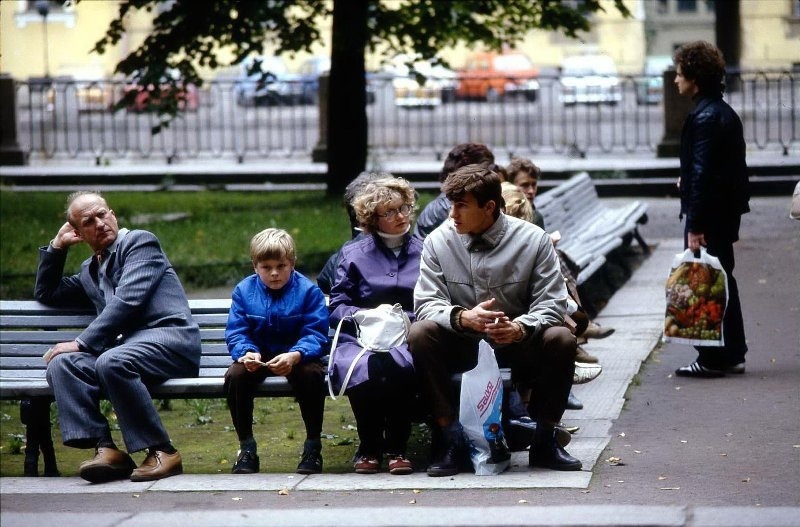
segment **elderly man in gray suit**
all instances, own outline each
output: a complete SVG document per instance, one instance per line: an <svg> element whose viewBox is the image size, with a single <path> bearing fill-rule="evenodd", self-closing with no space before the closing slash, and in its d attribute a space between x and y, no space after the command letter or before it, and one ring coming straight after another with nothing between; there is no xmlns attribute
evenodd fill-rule
<svg viewBox="0 0 800 527"><path fill-rule="evenodd" d="M96 449L95 457L80 464L79 476L93 483L129 478L133 481L151 481L182 473L181 457L170 441L147 387L171 378L197 375L200 357L200 329L192 319L184 289L155 236L148 231L120 229L114 213L99 193L78 192L68 196L66 213L67 220L47 247L40 248L34 298L48 305L94 307L99 315L74 341L58 343L45 354L48 381L54 392L64 444L71 447ZM129 454L119 450L112 439L108 423L98 405L103 396L109 399L115 411L128 453L147 449L147 456L138 468ZM63 276L68 247L85 241L95 254L82 263L79 274Z"/></svg>

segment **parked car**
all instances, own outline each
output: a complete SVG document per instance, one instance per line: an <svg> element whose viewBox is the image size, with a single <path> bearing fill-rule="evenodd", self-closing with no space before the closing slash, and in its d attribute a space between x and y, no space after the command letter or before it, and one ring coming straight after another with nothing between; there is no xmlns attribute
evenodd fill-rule
<svg viewBox="0 0 800 527"><path fill-rule="evenodd" d="M290 73L284 60L279 56L262 56L257 58L250 58L242 62L240 75L234 86L234 91L236 103L242 106L275 105L289 105L303 103L303 89L299 75ZM250 72L256 60L260 61L260 71Z"/></svg>
<svg viewBox="0 0 800 527"><path fill-rule="evenodd" d="M153 92L154 85L143 86L130 81L126 82L122 88L122 99L125 103L126 110L130 112L136 112L155 111L159 106L161 97L169 96L174 88L168 83L166 78L162 78L162 83L159 87L161 91L157 97ZM192 84L187 84L179 90L177 96L179 110L196 111L199 106L199 98L197 88ZM173 80L178 80L180 75L178 71L170 69L166 74ZM132 91L136 95L131 95Z"/></svg>
<svg viewBox="0 0 800 527"><path fill-rule="evenodd" d="M456 72L438 64L434 64L429 61L417 61L412 63L413 70L408 67L406 56L397 56L385 70L391 76L395 99L395 105L401 107L422 107L433 108L453 100L456 87Z"/></svg>
<svg viewBox="0 0 800 527"><path fill-rule="evenodd" d="M668 55L654 55L646 57L642 77L636 79L636 96L637 104L659 104L663 98L663 72L667 69L672 66L672 57Z"/></svg>
<svg viewBox="0 0 800 527"><path fill-rule="evenodd" d="M523 97L527 100L532 102L537 99L540 87L538 80L539 70L533 64L529 57L519 52L511 52L500 54L492 52L480 52L467 57L464 68L458 71L458 87L456 91L456 97L466 99L479 99L494 103L504 98L517 97Z"/></svg>
<svg viewBox="0 0 800 527"><path fill-rule="evenodd" d="M303 103L317 105L319 96L319 77L323 74L330 72L330 58L323 56L314 56L303 62L298 72L298 79L301 85L301 89L302 93L301 98ZM366 78L366 95L368 104L374 103L376 96L376 89L372 79L373 75L367 71Z"/></svg>
<svg viewBox="0 0 800 527"><path fill-rule="evenodd" d="M561 85L562 91L560 99L564 105L583 104L593 104L604 103L614 105L622 100L622 91L615 63L609 56L600 54L583 55L566 57L563 61L561 67Z"/></svg>
<svg viewBox="0 0 800 527"><path fill-rule="evenodd" d="M108 81L102 68L94 66L90 66L73 72L73 83L70 84L69 88L74 88L74 94L77 104L79 112L103 111L107 111L113 100L113 84Z"/></svg>

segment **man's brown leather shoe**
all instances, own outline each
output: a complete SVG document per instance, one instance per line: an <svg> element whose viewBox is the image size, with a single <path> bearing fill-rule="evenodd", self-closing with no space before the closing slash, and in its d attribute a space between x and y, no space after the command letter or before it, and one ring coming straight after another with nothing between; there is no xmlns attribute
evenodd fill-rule
<svg viewBox="0 0 800 527"><path fill-rule="evenodd" d="M137 482L158 480L183 473L182 462L180 454L176 452L172 454L168 454L162 451L155 450L151 450L140 466L134 470L130 476L131 481Z"/></svg>
<svg viewBox="0 0 800 527"><path fill-rule="evenodd" d="M96 451L95 455L92 459L82 462L79 468L79 473L80 477L92 483L99 483L128 478L136 467L136 465L132 458L126 453L116 449L107 447L98 447Z"/></svg>

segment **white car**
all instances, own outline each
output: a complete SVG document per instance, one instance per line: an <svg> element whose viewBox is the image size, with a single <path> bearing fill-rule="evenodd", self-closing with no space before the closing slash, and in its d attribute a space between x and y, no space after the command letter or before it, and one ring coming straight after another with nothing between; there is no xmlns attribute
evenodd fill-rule
<svg viewBox="0 0 800 527"><path fill-rule="evenodd" d="M636 82L636 96L637 104L659 104L663 98L663 75L664 71L672 66L672 57L667 55L647 56L645 63L642 77L638 78Z"/></svg>
<svg viewBox="0 0 800 527"><path fill-rule="evenodd" d="M445 102L451 102L454 98L457 81L455 72L441 65L433 65L427 61L418 61L413 63L414 73L410 70L403 57L397 57L387 69L392 76L392 82L395 98L395 105L401 107L423 107L434 108Z"/></svg>
<svg viewBox="0 0 800 527"><path fill-rule="evenodd" d="M561 69L561 86L562 92L560 98L561 102L566 105L581 104L616 104L622 100L622 90L614 61L608 55L581 55L564 58Z"/></svg>

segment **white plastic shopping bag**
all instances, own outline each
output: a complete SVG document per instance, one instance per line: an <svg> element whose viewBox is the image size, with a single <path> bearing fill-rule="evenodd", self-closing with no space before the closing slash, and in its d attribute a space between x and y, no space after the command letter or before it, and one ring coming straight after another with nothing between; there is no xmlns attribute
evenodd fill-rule
<svg viewBox="0 0 800 527"><path fill-rule="evenodd" d="M493 349L487 342L482 340L479 346L477 367L462 374L460 404L460 420L470 448L470 456L476 475L494 475L502 472L509 467L510 454L501 426L501 411L503 395L503 382Z"/></svg>
<svg viewBox="0 0 800 527"><path fill-rule="evenodd" d="M722 329L723 319L728 297L727 276L718 259L701 248L699 258L689 249L674 256L666 286L666 308L663 341L706 346L723 346L724 342Z"/></svg>

